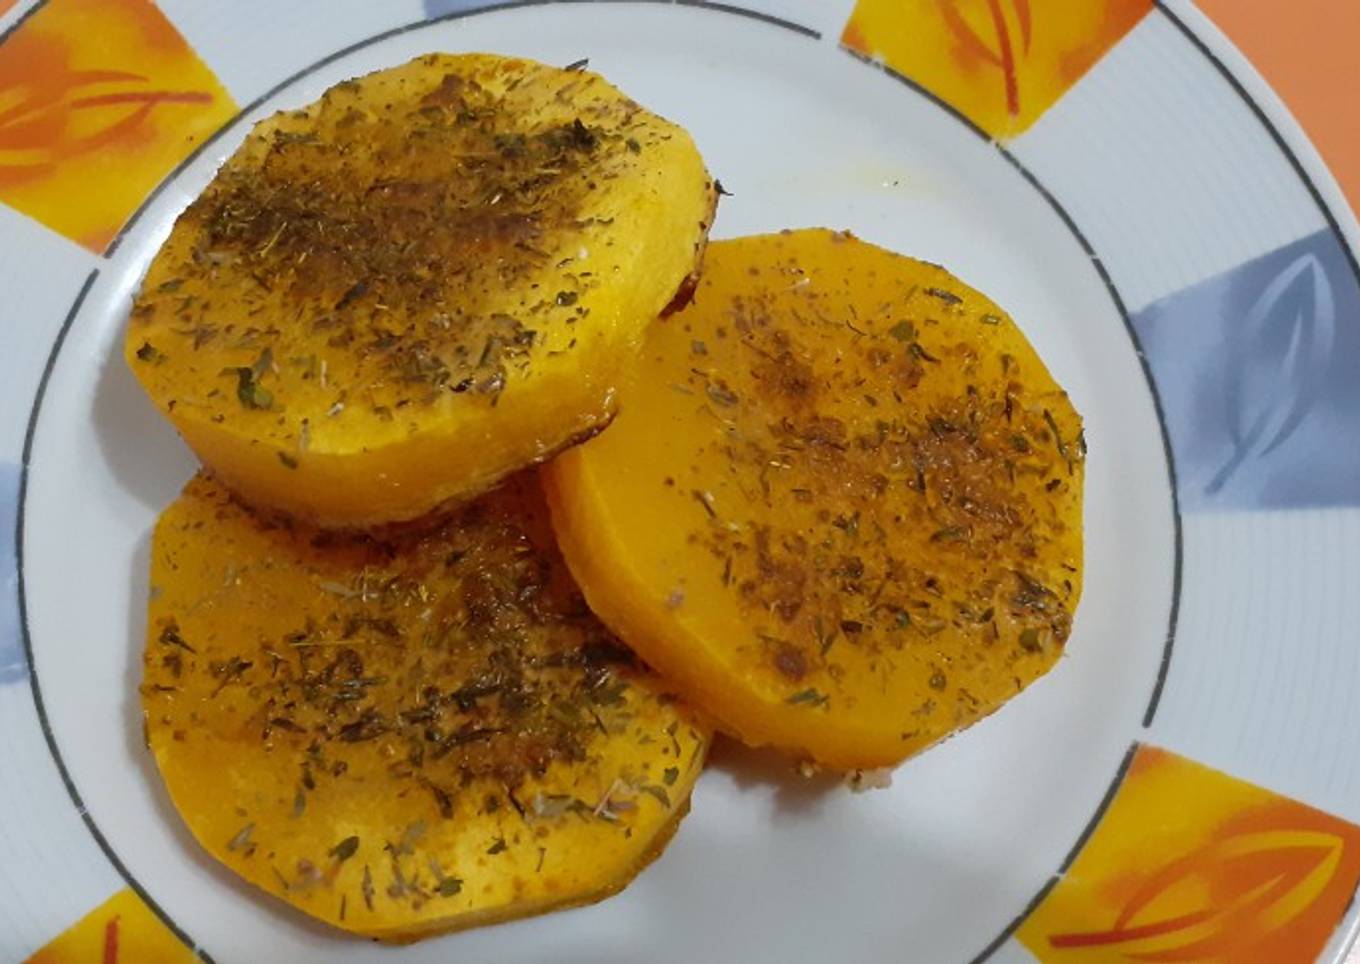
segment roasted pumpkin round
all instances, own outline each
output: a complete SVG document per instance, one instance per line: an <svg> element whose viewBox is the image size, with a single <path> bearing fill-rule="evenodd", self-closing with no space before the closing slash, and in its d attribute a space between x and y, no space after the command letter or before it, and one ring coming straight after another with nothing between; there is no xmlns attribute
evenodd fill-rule
<svg viewBox="0 0 1360 964"><path fill-rule="evenodd" d="M690 790L702 767L710 733L589 612L554 548L538 482L520 477L444 519L363 536L259 519L216 481L199 475L163 514L155 531L142 699L148 744L179 814L203 847L237 874L315 918L360 934L397 942L597 900L620 889L664 847L688 807Z"/></svg>
<svg viewBox="0 0 1360 964"><path fill-rule="evenodd" d="M418 517L443 503L474 496L502 478L602 429L614 414L616 384L634 358L644 328L684 290L699 263L717 195L699 154L686 131L643 109L597 75L497 55L434 55L337 85L311 106L275 115L258 125L179 220L149 269L126 331L125 356L147 392L209 468L247 501L332 527L358 527Z"/></svg>
<svg viewBox="0 0 1360 964"><path fill-rule="evenodd" d="M695 703L748 743L776 745L837 769L891 765L992 711L1054 665L1064 649L1081 589L1083 434L1078 414L1015 324L995 304L935 265L896 255L842 234L813 229L713 243L692 305L652 327L634 378L621 394L621 414L609 431L554 460L544 473L560 548L596 614Z"/></svg>

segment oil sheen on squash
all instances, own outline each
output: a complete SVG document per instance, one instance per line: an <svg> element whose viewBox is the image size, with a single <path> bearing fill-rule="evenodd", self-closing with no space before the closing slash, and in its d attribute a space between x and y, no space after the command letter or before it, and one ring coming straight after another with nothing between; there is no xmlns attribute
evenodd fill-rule
<svg viewBox="0 0 1360 964"><path fill-rule="evenodd" d="M518 477L444 520L372 535L341 534L259 520L216 482L199 475L163 514L155 531L142 699L148 743L178 811L202 846L236 873L313 917L361 934L397 941L592 901L619 890L664 847L685 811L709 735L590 613L557 554L537 480Z"/></svg>
<svg viewBox="0 0 1360 964"><path fill-rule="evenodd" d="M777 745L838 769L890 765L989 713L1054 665L1068 638L1081 589L1083 434L1079 416L1014 323L996 305L943 270L829 231L811 230L713 243L692 305L652 327L635 380L621 394L621 415L606 433L553 461L544 476L562 551L596 613L691 700L749 743Z"/></svg>
<svg viewBox="0 0 1360 964"><path fill-rule="evenodd" d="M150 396L209 467L248 501L336 528L415 518L444 501L472 497L502 477L598 431L613 416L616 381L633 359L643 331L696 270L715 202L714 186L686 132L647 111L595 74L491 55L430 56L337 85L309 107L276 115L259 124L180 219L151 266L126 331L125 357Z"/></svg>

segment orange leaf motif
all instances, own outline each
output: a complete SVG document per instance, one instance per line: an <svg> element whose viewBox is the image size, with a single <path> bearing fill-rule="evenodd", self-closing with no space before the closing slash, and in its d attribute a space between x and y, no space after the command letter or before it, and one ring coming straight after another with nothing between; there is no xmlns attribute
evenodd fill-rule
<svg viewBox="0 0 1360 964"><path fill-rule="evenodd" d="M1051 935L1049 942L1054 949L1114 945L1129 959L1153 961L1189 961L1225 954L1240 946L1251 946L1267 933L1288 924L1325 890L1339 866L1344 841L1332 834L1304 831L1271 831L1230 836L1174 862L1152 877L1130 898L1109 930ZM1203 907L1179 913L1158 913L1159 900L1177 891L1203 894Z"/></svg>
<svg viewBox="0 0 1360 964"><path fill-rule="evenodd" d="M146 0L47 0L0 44L0 200L96 251L101 251L152 188L205 137L235 113L235 106L220 84L156 6Z"/></svg>
<svg viewBox="0 0 1360 964"><path fill-rule="evenodd" d="M138 74L109 70L78 71L68 69L58 58L29 64L44 75L47 82L40 88L0 70L0 103L13 105L0 112L0 188L46 175L68 159L124 143L133 144L146 137L145 124L151 111L162 103L212 103L211 92L147 89L151 79ZM90 89L101 92L75 96Z"/></svg>
<svg viewBox="0 0 1360 964"><path fill-rule="evenodd" d="M840 38L846 47L879 61L931 92L990 136L1004 140L1025 131L1151 9L1153 0L858 0Z"/></svg>
<svg viewBox="0 0 1360 964"><path fill-rule="evenodd" d="M1114 962L1218 962L1222 964L1275 964L1316 959L1344 915L1360 875L1360 826L1153 746L1139 746L1110 805L1070 867L1016 931L1018 939L1041 960L1075 964L1110 964Z"/></svg>
<svg viewBox="0 0 1360 964"><path fill-rule="evenodd" d="M122 889L31 956L25 964L170 964L197 964L199 955L166 927L131 889Z"/></svg>
<svg viewBox="0 0 1360 964"><path fill-rule="evenodd" d="M118 964L119 942L119 917L114 915L105 926L102 964Z"/></svg>
<svg viewBox="0 0 1360 964"><path fill-rule="evenodd" d="M990 48L964 17L959 8L959 0L938 0L942 14L952 34L966 52L1000 68L1003 80L1007 109L1012 118L1020 114L1019 85L1016 54L1001 0L987 0L991 26L996 38L996 50ZM1021 34L1021 56L1027 54L1030 48L1032 29L1031 13L1028 0L1009 0Z"/></svg>

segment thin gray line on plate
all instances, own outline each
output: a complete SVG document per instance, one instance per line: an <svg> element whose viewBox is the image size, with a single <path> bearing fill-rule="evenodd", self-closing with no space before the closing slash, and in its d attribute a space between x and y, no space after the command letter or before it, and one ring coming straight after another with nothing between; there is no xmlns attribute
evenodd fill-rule
<svg viewBox="0 0 1360 964"><path fill-rule="evenodd" d="M29 470L36 430L51 374L69 332L99 274L97 267L86 277L62 323L47 359L36 390L26 429L21 459L14 542L20 634L29 672L30 687L40 727L62 782L81 819L104 855L127 884L156 916L187 946L195 950L204 961L212 964L212 960L170 917L133 876L110 845L88 811L61 754L47 714L37 671L29 625L26 593L24 541Z"/></svg>

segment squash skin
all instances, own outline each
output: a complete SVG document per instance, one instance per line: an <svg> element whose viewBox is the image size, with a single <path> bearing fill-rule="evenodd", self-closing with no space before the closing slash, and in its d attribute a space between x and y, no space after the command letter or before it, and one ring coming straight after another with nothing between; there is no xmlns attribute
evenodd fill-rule
<svg viewBox="0 0 1360 964"><path fill-rule="evenodd" d="M634 357L644 329L697 272L716 203L715 187L686 132L643 109L597 75L487 54L434 54L333 87L315 104L263 120L180 218L148 271L125 333L125 358L152 400L209 468L248 502L328 527L357 528L416 518L441 505L473 497L513 471L538 463L610 423L617 385Z"/></svg>
<svg viewBox="0 0 1360 964"><path fill-rule="evenodd" d="M772 745L831 768L850 770L891 766L993 711L1055 664L1063 650L1081 592L1083 439L1080 417L1017 327L996 305L943 270L827 230L808 230L713 242L693 304L652 328L634 379L621 393L621 414L609 431L552 461L542 474L561 550L595 612L695 705L749 745Z"/></svg>
<svg viewBox="0 0 1360 964"><path fill-rule="evenodd" d="M368 535L338 534L259 517L238 503L218 482L200 474L161 516L153 542L152 587L141 694L148 744L176 808L198 843L235 873L315 919L393 943L596 901L619 891L665 847L686 811L709 744L710 730L628 654L586 610L555 549L537 480L520 476L450 517Z"/></svg>

